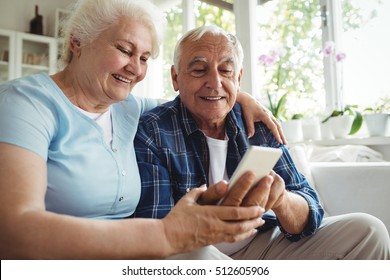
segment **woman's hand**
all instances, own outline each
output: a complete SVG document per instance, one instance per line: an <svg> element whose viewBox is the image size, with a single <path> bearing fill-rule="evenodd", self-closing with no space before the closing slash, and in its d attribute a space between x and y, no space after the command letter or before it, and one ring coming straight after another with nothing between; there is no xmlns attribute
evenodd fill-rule
<svg viewBox="0 0 390 280"><path fill-rule="evenodd" d="M194 250L207 245L223 242L236 242L247 238L256 233L256 228L264 224L264 220L260 219L264 211L261 207L256 206L246 207L224 207L203 205L199 205L197 201L206 190L205 186L192 190L178 202L171 212L162 220L164 225L165 239L172 254L187 252Z"/></svg>
<svg viewBox="0 0 390 280"><path fill-rule="evenodd" d="M277 120L268 109L252 96L250 94L243 92L239 92L237 95L237 101L243 109L243 114L246 121L247 128L248 130L248 134L249 138L253 136L254 132L254 122L262 121L272 132L276 139L280 143L287 144L287 140L286 140L281 127Z"/></svg>

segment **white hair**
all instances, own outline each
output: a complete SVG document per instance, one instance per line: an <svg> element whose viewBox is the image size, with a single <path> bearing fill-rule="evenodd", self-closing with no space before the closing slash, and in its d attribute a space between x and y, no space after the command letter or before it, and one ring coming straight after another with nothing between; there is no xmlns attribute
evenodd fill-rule
<svg viewBox="0 0 390 280"><path fill-rule="evenodd" d="M193 42L198 40L202 38L206 34L212 34L216 36L221 36L225 37L231 46L236 56L237 62L237 70L242 68L244 56L243 51L241 44L237 38L233 35L227 32L223 29L217 26L213 25L207 25L209 26L204 26L193 29L184 34L177 43L175 48L173 61L174 65L176 71L179 72L179 66L182 54L184 42L188 41Z"/></svg>
<svg viewBox="0 0 390 280"><path fill-rule="evenodd" d="M123 17L140 22L146 26L150 31L152 38L152 58L156 58L159 54L159 48L162 41L162 35L165 31L166 23L163 13L153 4L147 0L80 0L75 3L69 17L63 21L63 45L60 63L64 66L68 65L72 59L72 53L70 49L70 41L72 36L80 42L82 47L92 42L103 32L119 21Z"/></svg>

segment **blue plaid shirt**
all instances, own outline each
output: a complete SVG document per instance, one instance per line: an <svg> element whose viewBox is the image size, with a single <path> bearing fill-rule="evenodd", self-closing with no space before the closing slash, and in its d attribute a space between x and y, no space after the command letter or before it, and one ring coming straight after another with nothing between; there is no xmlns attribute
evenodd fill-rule
<svg viewBox="0 0 390 280"><path fill-rule="evenodd" d="M198 129L190 113L185 107L178 96L175 100L161 105L141 117L135 140L135 146L142 186L140 201L133 217L163 218L173 208L174 204L190 190L208 183L209 157L208 147L204 133ZM283 154L273 170L284 179L287 190L299 194L307 200L310 209L309 218L307 225L301 234L291 235L284 231L281 227L276 217L267 214L263 217L266 221L265 227L272 226L279 226L287 238L293 241L313 234L319 226L322 220L324 211L319 202L318 196L305 178L297 171L286 147L278 143L268 128L261 122L255 124L256 134L249 140L246 134L245 123L240 107L237 103L227 116L225 125L228 138L228 148L226 164L227 175L231 177L240 160L250 145L266 146L279 148L283 149Z"/></svg>

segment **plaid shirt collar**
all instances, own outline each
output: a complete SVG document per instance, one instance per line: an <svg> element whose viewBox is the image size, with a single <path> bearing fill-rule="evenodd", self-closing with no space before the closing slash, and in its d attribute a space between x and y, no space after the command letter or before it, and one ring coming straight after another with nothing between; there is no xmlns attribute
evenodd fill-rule
<svg viewBox="0 0 390 280"><path fill-rule="evenodd" d="M196 134L201 133L203 136L204 134L197 126L190 112L185 106L183 102L181 101L180 96L176 96L175 103L178 103L180 112L182 117L181 122L184 129L184 134L186 138L191 136L192 134ZM241 110L236 103L233 108L226 117L225 127L227 136L231 139L235 139L241 132L241 128L236 125L238 121L236 115L237 113L241 114Z"/></svg>

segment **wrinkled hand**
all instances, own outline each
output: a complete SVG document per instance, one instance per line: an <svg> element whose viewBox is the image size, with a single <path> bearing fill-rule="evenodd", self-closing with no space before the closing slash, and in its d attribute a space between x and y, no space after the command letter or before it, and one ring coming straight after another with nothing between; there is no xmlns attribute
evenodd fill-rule
<svg viewBox="0 0 390 280"><path fill-rule="evenodd" d="M279 207L285 194L285 184L283 179L276 173L272 171L266 176L253 186L255 182L255 176L253 172L249 171L242 175L234 186L230 190L226 195L228 188L228 182L222 181L210 187L204 192L199 200L200 203L205 204L215 204L223 197L224 197L221 205L226 206L261 206L267 211L272 208L273 209Z"/></svg>
<svg viewBox="0 0 390 280"><path fill-rule="evenodd" d="M203 193L199 200L199 203L204 204L210 204L208 205L218 204L221 199L223 199L220 205L227 206L241 206L242 203L245 197L248 193L251 187L255 182L255 175L252 171L248 171L243 174L237 181L235 185L228 191L228 183L225 181L221 181L215 185L209 186L207 190Z"/></svg>
<svg viewBox="0 0 390 280"><path fill-rule="evenodd" d="M274 210L281 206L286 191L284 181L278 174L271 170L270 174L261 179L248 193L241 205L244 206L254 206L252 205L262 206L265 210L266 213L270 208Z"/></svg>
<svg viewBox="0 0 390 280"><path fill-rule="evenodd" d="M264 212L262 208L257 206L243 207L224 207L203 205L199 205L197 202L201 195L206 191L206 187L200 187L192 190L182 198L178 202L170 213L162 220L164 225L165 236L170 247L171 254L174 254L191 251L207 245L223 242L236 242L247 238L256 233L256 228L264 224L264 220L260 219Z"/></svg>

